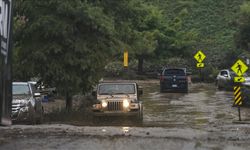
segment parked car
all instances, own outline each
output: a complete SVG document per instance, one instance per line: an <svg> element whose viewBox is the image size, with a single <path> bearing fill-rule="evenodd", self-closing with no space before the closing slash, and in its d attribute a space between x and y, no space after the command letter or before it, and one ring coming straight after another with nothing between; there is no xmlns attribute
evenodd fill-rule
<svg viewBox="0 0 250 150"><path fill-rule="evenodd" d="M92 108L95 117L96 116L133 116L137 118L138 120L142 120L143 118L143 107L142 102L139 98L142 93L142 89L134 82L130 82L124 81L122 82L102 82L97 85L97 90L91 94L94 96L96 96L97 100L95 104L94 104Z"/></svg>
<svg viewBox="0 0 250 150"><path fill-rule="evenodd" d="M15 122L25 122L23 121L28 122L32 124L38 123L42 123L43 121L43 108L41 100L42 100L41 97L40 93L37 93L34 84L29 82L13 82L12 85L13 92L12 107L12 121Z"/></svg>
<svg viewBox="0 0 250 150"><path fill-rule="evenodd" d="M234 82L234 77L238 76L232 71L228 69L224 69L220 71L217 76L216 79L215 83L216 83L218 89L220 89L233 90ZM242 85L250 85L250 78L246 73L244 74L245 82L242 83Z"/></svg>
<svg viewBox="0 0 250 150"><path fill-rule="evenodd" d="M234 83L233 78L237 75L232 71L231 71L228 69L225 69L221 70L218 74L216 78L216 81L215 82L218 89L232 89Z"/></svg>
<svg viewBox="0 0 250 150"><path fill-rule="evenodd" d="M165 67L160 75L160 91L162 92L169 91L180 92L178 91L184 92L188 92L188 79L187 75L186 68L169 68Z"/></svg>

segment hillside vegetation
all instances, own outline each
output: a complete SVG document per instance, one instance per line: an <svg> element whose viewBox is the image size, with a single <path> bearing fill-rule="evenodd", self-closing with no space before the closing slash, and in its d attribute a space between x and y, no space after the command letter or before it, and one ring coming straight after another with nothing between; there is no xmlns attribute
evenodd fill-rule
<svg viewBox="0 0 250 150"><path fill-rule="evenodd" d="M178 16L182 22L182 30L187 31L192 30L198 34L195 44L193 46L193 54L199 49L203 50L207 57L206 62L214 66L219 68L228 67L228 61L225 61L225 58L232 57L238 54L238 55L242 52L236 48L235 37L237 30L237 18L239 18L240 6L245 0L185 0L167 0L169 1L160 0L158 1L160 7L162 8L167 19L172 20L176 19L176 14L180 14Z"/></svg>

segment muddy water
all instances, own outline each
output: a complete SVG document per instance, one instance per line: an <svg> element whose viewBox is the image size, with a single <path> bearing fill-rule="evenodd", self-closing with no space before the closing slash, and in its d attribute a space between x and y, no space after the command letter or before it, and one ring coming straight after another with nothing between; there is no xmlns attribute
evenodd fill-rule
<svg viewBox="0 0 250 150"><path fill-rule="evenodd" d="M77 125L100 126L119 126L158 127L181 128L203 129L207 129L208 127L212 127L231 124L239 119L238 114L238 108L232 107L233 101L233 91L221 91L217 90L214 84L203 84L205 83L189 84L189 93L160 93L160 86L158 80L153 80L151 81L138 81L139 85L143 86L143 95L141 98L144 107L143 114L143 122L139 124L136 120L124 117L106 117L98 118L101 120L91 120L82 122L78 122ZM243 121L250 121L250 108L242 108L241 115Z"/></svg>
<svg viewBox="0 0 250 150"><path fill-rule="evenodd" d="M230 91L221 91L217 90L214 84L190 84L189 89L189 93L159 93L159 83L157 82L147 84L142 84L144 88L144 96L142 97L144 104L144 118L143 125L146 126L178 127L182 128L184 127L188 128L203 129L210 126L215 126L225 124L232 124L232 122L238 120L238 112L236 107L232 107L233 99L233 93ZM243 108L241 112L242 120L250 120L250 110L247 108Z"/></svg>
<svg viewBox="0 0 250 150"><path fill-rule="evenodd" d="M163 149L175 150L250 150L250 127L249 123L250 117L250 108L242 108L242 123L237 122L238 118L237 108L232 107L233 92L227 91L218 91L213 84L190 84L189 93L159 93L159 81L153 81L151 82L139 82L144 88L144 94L142 98L144 105L144 119L142 124L136 124L135 122L124 119L116 118L111 118L100 121L95 124L87 124L87 126L76 126L61 124L47 124L31 126L23 125L16 125L9 127L4 127L0 128L0 150L5 150L9 149L14 150L18 149L22 150L35 149L39 150L50 149L66 149L87 149L94 150L99 149L122 150L138 149L139 150L165 150Z"/></svg>

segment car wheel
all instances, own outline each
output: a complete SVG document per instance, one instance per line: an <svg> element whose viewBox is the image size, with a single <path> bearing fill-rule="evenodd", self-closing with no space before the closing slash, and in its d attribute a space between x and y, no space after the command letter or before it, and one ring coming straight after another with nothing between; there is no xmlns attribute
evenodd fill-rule
<svg viewBox="0 0 250 150"><path fill-rule="evenodd" d="M220 90L224 89L219 85L217 85L217 89Z"/></svg>
<svg viewBox="0 0 250 150"><path fill-rule="evenodd" d="M30 113L29 118L29 124L31 125L35 125L36 123L36 121L35 112L31 112L33 113Z"/></svg>
<svg viewBox="0 0 250 150"><path fill-rule="evenodd" d="M35 122L38 124L42 124L44 121L44 112L43 107L41 112L40 112L38 120Z"/></svg>

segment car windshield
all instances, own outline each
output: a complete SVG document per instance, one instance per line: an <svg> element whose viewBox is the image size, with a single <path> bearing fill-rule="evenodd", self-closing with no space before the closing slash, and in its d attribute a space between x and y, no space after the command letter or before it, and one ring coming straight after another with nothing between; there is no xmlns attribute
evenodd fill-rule
<svg viewBox="0 0 250 150"><path fill-rule="evenodd" d="M13 95L29 95L30 93L30 91L28 85L17 85L13 84L12 88L13 86Z"/></svg>
<svg viewBox="0 0 250 150"><path fill-rule="evenodd" d="M99 91L97 92L101 95L110 94L134 94L135 92L135 88L134 84L103 84L99 86Z"/></svg>
<svg viewBox="0 0 250 150"><path fill-rule="evenodd" d="M183 69L166 69L164 73L164 75L185 75L185 73Z"/></svg>

